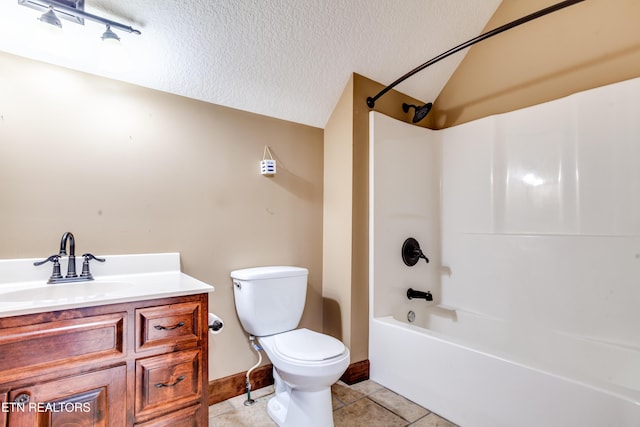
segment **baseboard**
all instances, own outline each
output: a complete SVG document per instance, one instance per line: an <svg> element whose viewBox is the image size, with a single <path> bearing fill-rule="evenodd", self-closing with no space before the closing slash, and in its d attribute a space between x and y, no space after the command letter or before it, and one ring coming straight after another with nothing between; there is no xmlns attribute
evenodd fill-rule
<svg viewBox="0 0 640 427"><path fill-rule="evenodd" d="M246 393L246 372L244 372L213 380L209 382L209 405L211 405L240 395ZM365 360L358 362L352 363L347 369L341 378L342 381L350 385L365 380L369 378L369 361ZM258 389L273 384L272 365L268 364L255 369L250 375L252 389Z"/></svg>
<svg viewBox="0 0 640 427"><path fill-rule="evenodd" d="M342 381L349 385L350 385L369 379L370 366L369 359L357 362L350 364L345 372L340 379Z"/></svg>
<svg viewBox="0 0 640 427"><path fill-rule="evenodd" d="M209 382L209 405L211 405L228 399L246 393L246 372L235 374L222 378L213 380ZM273 384L273 366L269 364L257 368L250 374L251 385L252 389L258 389Z"/></svg>

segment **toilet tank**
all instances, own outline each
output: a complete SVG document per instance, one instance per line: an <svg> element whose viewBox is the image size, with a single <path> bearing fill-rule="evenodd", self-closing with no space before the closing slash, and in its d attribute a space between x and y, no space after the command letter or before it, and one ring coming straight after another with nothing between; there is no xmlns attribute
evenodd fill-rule
<svg viewBox="0 0 640 427"><path fill-rule="evenodd" d="M267 266L232 271L230 275L233 281L234 297L237 314L245 331L254 336L266 336L295 329L299 323L305 306L308 272L307 268L288 266Z"/></svg>

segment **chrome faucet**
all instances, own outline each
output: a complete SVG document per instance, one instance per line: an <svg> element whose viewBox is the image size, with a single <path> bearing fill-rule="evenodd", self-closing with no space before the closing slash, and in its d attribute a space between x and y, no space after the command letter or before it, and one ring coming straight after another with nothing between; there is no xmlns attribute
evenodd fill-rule
<svg viewBox="0 0 640 427"><path fill-rule="evenodd" d="M66 232L62 235L59 253L53 255L42 261L34 262L34 266L39 266L49 262L53 262L53 271L47 283L52 284L57 283L94 280L89 268L89 260L95 260L101 262L105 262L105 258L98 258L89 253L83 254L84 261L81 275L79 277L76 272L75 253L75 238L71 232ZM67 275L63 277L60 271L60 265L59 261L62 256L67 255L67 242L69 247Z"/></svg>

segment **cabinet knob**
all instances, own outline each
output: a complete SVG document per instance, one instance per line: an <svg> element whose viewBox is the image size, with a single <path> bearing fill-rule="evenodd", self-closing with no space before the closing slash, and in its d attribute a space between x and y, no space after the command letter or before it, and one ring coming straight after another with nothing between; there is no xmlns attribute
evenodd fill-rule
<svg viewBox="0 0 640 427"><path fill-rule="evenodd" d="M17 395L15 399L14 400L15 403L22 404L28 403L30 401L30 397L29 394L25 393L20 393L22 394Z"/></svg>

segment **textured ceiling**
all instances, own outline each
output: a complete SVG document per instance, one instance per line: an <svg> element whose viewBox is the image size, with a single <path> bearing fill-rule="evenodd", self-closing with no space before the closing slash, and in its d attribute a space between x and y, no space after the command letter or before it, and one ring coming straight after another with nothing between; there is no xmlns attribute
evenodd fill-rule
<svg viewBox="0 0 640 427"><path fill-rule="evenodd" d="M63 21L63 36L42 35L37 11L18 4L17 0L1 0L0 5L0 50L91 73L212 103L321 128L325 125L351 74L355 72L386 85L427 60L479 34L502 0L195 0L173 1L133 0L85 0L85 10L142 30L140 36L120 32L122 64L112 60L105 62L99 38L105 28L91 21L83 26ZM427 101L435 99L463 57L461 51L404 82L397 89L416 98Z"/></svg>

